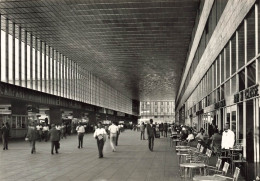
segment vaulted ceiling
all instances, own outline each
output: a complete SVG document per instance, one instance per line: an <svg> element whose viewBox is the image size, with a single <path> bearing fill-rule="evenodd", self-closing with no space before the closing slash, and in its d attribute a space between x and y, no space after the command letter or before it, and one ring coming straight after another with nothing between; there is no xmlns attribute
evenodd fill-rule
<svg viewBox="0 0 260 181"><path fill-rule="evenodd" d="M91 72L102 80L132 99L141 100L174 100L177 92L185 62L197 11L199 4L199 0L5 0L0 2L0 12L3 16L7 17L48 44L56 49L61 53L73 60L79 63L81 67Z"/></svg>

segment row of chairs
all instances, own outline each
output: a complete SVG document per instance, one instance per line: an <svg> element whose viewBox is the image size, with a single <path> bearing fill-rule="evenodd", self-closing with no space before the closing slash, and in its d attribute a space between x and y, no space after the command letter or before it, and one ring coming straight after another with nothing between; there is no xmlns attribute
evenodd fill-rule
<svg viewBox="0 0 260 181"><path fill-rule="evenodd" d="M202 169L204 169L204 175L206 175L207 176L202 176L198 177L198 176L194 177L193 180L207 180L208 177L212 177L216 178L216 180L222 180L230 178L230 179L237 180L240 170L239 168L236 168L234 173L233 178L229 177L226 176L229 165L229 163L225 163L222 171L222 175L218 175L216 174L220 172L219 170L222 163L222 159L218 159L215 167L209 165L209 159L211 158L212 154L212 150L208 149L207 148L205 154L204 152L205 148L199 143L198 143L196 148L187 146L176 146L176 151L178 151L177 155L179 156L180 173L182 174L183 170L183 168L185 172L184 177L188 177L189 175L192 179L192 172L195 168L200 170L200 174L202 174ZM214 170L214 174L215 175L209 176L209 172L210 170Z"/></svg>

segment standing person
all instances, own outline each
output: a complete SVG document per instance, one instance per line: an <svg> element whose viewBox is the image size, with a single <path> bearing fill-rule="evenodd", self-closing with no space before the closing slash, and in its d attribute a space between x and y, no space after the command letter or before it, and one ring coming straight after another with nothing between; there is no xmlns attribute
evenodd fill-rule
<svg viewBox="0 0 260 181"><path fill-rule="evenodd" d="M8 141L9 131L7 126L6 123L4 123L1 129L2 139L3 146L3 150L8 150Z"/></svg>
<svg viewBox="0 0 260 181"><path fill-rule="evenodd" d="M118 129L116 136L116 141L115 145L118 146L118 141L121 130L121 125L117 125Z"/></svg>
<svg viewBox="0 0 260 181"><path fill-rule="evenodd" d="M31 150L31 154L36 153L36 151L35 144L38 137L38 133L36 132L38 132L36 127L31 123L28 127L28 129L26 139L27 137L29 141L32 148Z"/></svg>
<svg viewBox="0 0 260 181"><path fill-rule="evenodd" d="M233 148L235 141L235 135L233 131L229 129L230 125L228 124L226 124L225 127L225 131L223 131L221 144L221 148L224 149L228 149Z"/></svg>
<svg viewBox="0 0 260 181"><path fill-rule="evenodd" d="M214 153L217 153L221 148L221 144L222 138L221 133L215 126L214 131L214 133L210 139L212 140L211 144L211 148Z"/></svg>
<svg viewBox="0 0 260 181"><path fill-rule="evenodd" d="M81 122L80 122L76 129L76 130L78 134L78 146L79 150L81 148L83 148L83 138L85 133L85 129Z"/></svg>
<svg viewBox="0 0 260 181"><path fill-rule="evenodd" d="M66 140L66 125L63 123L62 122L61 129L61 137L63 140L63 136Z"/></svg>
<svg viewBox="0 0 260 181"><path fill-rule="evenodd" d="M147 132L149 144L148 146L149 146L150 151L153 151L154 144L155 130L154 126L153 125L153 119L150 119L150 124L147 124Z"/></svg>
<svg viewBox="0 0 260 181"><path fill-rule="evenodd" d="M119 130L117 126L116 126L114 121L113 120L112 125L110 125L108 129L110 133L110 142L113 152L117 151L116 150L115 147L116 141L117 133Z"/></svg>
<svg viewBox="0 0 260 181"><path fill-rule="evenodd" d="M45 142L49 141L48 140L48 138L49 126L45 123L44 127L43 128L43 134Z"/></svg>
<svg viewBox="0 0 260 181"><path fill-rule="evenodd" d="M145 136L144 131L145 133L145 126L143 121L142 124L140 126L141 136L141 140L145 140Z"/></svg>
<svg viewBox="0 0 260 181"><path fill-rule="evenodd" d="M101 123L98 123L98 126L94 133L93 137L97 140L97 144L99 153L99 158L103 158L103 147L106 140L106 136L107 134L104 128L101 127Z"/></svg>
<svg viewBox="0 0 260 181"><path fill-rule="evenodd" d="M163 123L160 123L159 126L159 130L161 134L162 137L163 135Z"/></svg>
<svg viewBox="0 0 260 181"><path fill-rule="evenodd" d="M167 123L164 123L163 128L164 133L164 137L167 137L168 127Z"/></svg>
<svg viewBox="0 0 260 181"><path fill-rule="evenodd" d="M41 142L42 138L42 126L39 122L39 124L37 124L36 128L37 132L37 136L40 142Z"/></svg>
<svg viewBox="0 0 260 181"><path fill-rule="evenodd" d="M49 132L51 144L51 154L53 154L53 150L55 146L56 155L57 153L58 155L59 143L60 137L59 132L56 128L54 124L51 125L51 130Z"/></svg>

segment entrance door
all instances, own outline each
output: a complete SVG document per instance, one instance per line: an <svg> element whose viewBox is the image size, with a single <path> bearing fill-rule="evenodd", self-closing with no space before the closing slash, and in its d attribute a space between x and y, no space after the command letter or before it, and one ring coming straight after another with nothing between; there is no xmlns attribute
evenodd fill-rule
<svg viewBox="0 0 260 181"><path fill-rule="evenodd" d="M245 132L244 130L245 135L244 137L246 140L245 150L246 154L246 159L248 163L248 174L249 178L246 179L251 180L256 179L254 178L255 172L255 167L254 163L255 151L254 136L255 112L255 104L255 100L249 100L245 102L246 106L246 113L245 111L246 116L245 116L246 118L244 126L245 126Z"/></svg>

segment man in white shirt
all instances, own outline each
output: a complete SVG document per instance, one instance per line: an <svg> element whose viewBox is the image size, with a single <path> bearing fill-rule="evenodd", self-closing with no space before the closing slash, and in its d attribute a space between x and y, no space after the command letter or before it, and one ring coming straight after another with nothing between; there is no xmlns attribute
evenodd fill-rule
<svg viewBox="0 0 260 181"><path fill-rule="evenodd" d="M222 135L222 139L221 146L222 149L228 149L233 148L235 141L235 136L234 132L229 129L230 127L230 125L228 124L225 125L225 130Z"/></svg>
<svg viewBox="0 0 260 181"><path fill-rule="evenodd" d="M49 126L45 123L44 127L43 128L43 133L44 137L46 143L48 139Z"/></svg>
<svg viewBox="0 0 260 181"><path fill-rule="evenodd" d="M81 122L80 121L79 126L77 126L76 130L78 134L78 141L79 143L78 144L78 148L80 148L78 149L83 148L83 139L85 131L85 129Z"/></svg>
<svg viewBox="0 0 260 181"><path fill-rule="evenodd" d="M99 158L103 158L103 147L106 140L106 136L107 134L104 128L101 127L101 123L98 123L98 126L94 133L93 137L96 139L97 139L97 144L99 152Z"/></svg>
<svg viewBox="0 0 260 181"><path fill-rule="evenodd" d="M115 148L117 135L119 131L118 126L115 125L115 122L112 122L112 126L111 124L108 129L110 133L110 142L113 152L117 151L116 150Z"/></svg>
<svg viewBox="0 0 260 181"><path fill-rule="evenodd" d="M41 143L42 137L42 130L43 128L41 124L38 124L36 127L38 138Z"/></svg>

